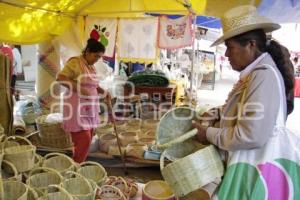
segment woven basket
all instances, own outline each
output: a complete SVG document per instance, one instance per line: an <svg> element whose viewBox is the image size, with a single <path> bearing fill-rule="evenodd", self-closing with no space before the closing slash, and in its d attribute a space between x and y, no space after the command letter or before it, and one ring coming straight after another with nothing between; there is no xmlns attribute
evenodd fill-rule
<svg viewBox="0 0 300 200"><path fill-rule="evenodd" d="M119 134L119 137L121 145L126 147L128 144L133 143L137 143L138 139L138 134L137 132L129 131L131 132L127 131L125 132L123 132Z"/></svg>
<svg viewBox="0 0 300 200"><path fill-rule="evenodd" d="M39 197L37 192L31 187L27 185L26 185L28 189L28 191L27 200L37 200L38 198Z"/></svg>
<svg viewBox="0 0 300 200"><path fill-rule="evenodd" d="M3 200L27 200L27 197L28 189L24 183L17 181L5 181L3 182L4 192L4 196Z"/></svg>
<svg viewBox="0 0 300 200"><path fill-rule="evenodd" d="M3 180L12 181L22 181L22 174L19 174L15 166L10 162L6 160L3 160L2 163L1 169L2 168L1 172L1 176Z"/></svg>
<svg viewBox="0 0 300 200"><path fill-rule="evenodd" d="M114 133L114 129L112 125L110 124L108 124L104 126L97 126L99 127L95 128L94 133L98 135L99 139L101 136L101 135L109 133L113 134Z"/></svg>
<svg viewBox="0 0 300 200"><path fill-rule="evenodd" d="M161 172L165 180L170 186L177 197L182 197L198 189L220 177L224 174L224 168L219 153L213 145L206 146L207 147L185 157L177 160L169 164L165 168L164 166L165 150L162 154L160 160L160 164Z"/></svg>
<svg viewBox="0 0 300 200"><path fill-rule="evenodd" d="M130 197L131 188L129 187L132 185L128 185L126 180L125 179L121 177L116 177L118 178L114 181L113 181L111 185L116 187L121 190L121 191L124 195L126 199L129 199Z"/></svg>
<svg viewBox="0 0 300 200"><path fill-rule="evenodd" d="M145 200L176 200L176 198L173 193L171 189L168 184L164 181L158 180L154 180L147 183L146 184L142 191L142 199Z"/></svg>
<svg viewBox="0 0 300 200"><path fill-rule="evenodd" d="M144 138L139 138L138 142L139 144L143 144L149 146L151 146L155 144L155 138L153 137L142 137Z"/></svg>
<svg viewBox="0 0 300 200"><path fill-rule="evenodd" d="M120 154L119 147L116 145L110 145L108 150L108 154L112 156L120 156ZM126 147L121 146L121 150L122 154L124 154L126 149Z"/></svg>
<svg viewBox="0 0 300 200"><path fill-rule="evenodd" d="M40 200L76 200L78 199L74 199L70 193L69 193L63 188L57 185L52 185L48 186L48 191L46 194L39 198L37 199ZM50 189L52 190L52 188L56 189L52 191L49 191Z"/></svg>
<svg viewBox="0 0 300 200"><path fill-rule="evenodd" d="M54 169L59 172L63 177L67 171L74 171L76 170L76 166L74 161L69 157L63 154L59 153L50 153L46 155L45 154L44 159L42 165L42 167L45 167Z"/></svg>
<svg viewBox="0 0 300 200"><path fill-rule="evenodd" d="M90 161L86 161L86 162L81 163L79 169L76 171L80 174L86 178L90 180L92 180L99 186L100 186L105 182L107 177L107 173L104 167L98 163Z"/></svg>
<svg viewBox="0 0 300 200"><path fill-rule="evenodd" d="M6 143L6 142L12 139L18 139L22 141L25 141L26 145L15 146L9 147L4 148L4 159L9 161L14 164L14 165L18 171L19 172L24 172L30 170L34 167L34 163L35 157L36 147L32 145L32 143L27 139L23 137L19 136L11 136L7 138L6 138L4 142L4 147Z"/></svg>
<svg viewBox="0 0 300 200"><path fill-rule="evenodd" d="M60 173L53 169L49 168L42 167L38 167L31 171L27 180L26 179L26 184L33 188L39 195L40 196L46 194L48 186L54 184L59 184L62 182L63 178L60 174Z"/></svg>
<svg viewBox="0 0 300 200"><path fill-rule="evenodd" d="M71 172L67 172L67 175L70 176L75 176L71 178L66 178L62 183L62 187L67 191L74 197L79 199L80 200L95 200L96 190L94 190L91 184L88 180L78 173L70 171Z"/></svg>
<svg viewBox="0 0 300 200"><path fill-rule="evenodd" d="M147 119L143 121L143 123L142 128L145 129L152 129L156 130L157 126L159 122L159 120L151 119Z"/></svg>
<svg viewBox="0 0 300 200"><path fill-rule="evenodd" d="M125 151L126 156L131 157L139 158L141 158L139 159L144 158L144 152L148 149L147 145L143 144L137 144L139 143L134 144L128 144L126 148L126 153Z"/></svg>
<svg viewBox="0 0 300 200"><path fill-rule="evenodd" d="M114 186L110 185L105 185L101 187L98 196L100 199L109 200L127 200L126 198L120 189Z"/></svg>
<svg viewBox="0 0 300 200"><path fill-rule="evenodd" d="M44 116L41 116L36 119L36 123L38 128L42 144L43 145L50 147L59 148L65 148L73 146L71 135L63 130L62 127L62 123L45 123L46 115L42 115Z"/></svg>
<svg viewBox="0 0 300 200"><path fill-rule="evenodd" d="M117 139L115 135L110 133L106 133L108 134L102 134L99 139L99 147L100 151L107 153L109 149L109 146L114 145L118 144L117 143Z"/></svg>
<svg viewBox="0 0 300 200"><path fill-rule="evenodd" d="M128 120L127 125L128 126L141 127L142 123L142 120L138 118L135 118Z"/></svg>
<svg viewBox="0 0 300 200"><path fill-rule="evenodd" d="M197 129L193 129L192 124L192 120L197 118L196 112L192 108L184 107L179 107L171 110L164 115L161 119L158 125L157 130L157 145L159 149L167 149L165 154L168 159L172 161L186 156L195 152L203 147L203 145L197 141L192 138L197 134Z"/></svg>

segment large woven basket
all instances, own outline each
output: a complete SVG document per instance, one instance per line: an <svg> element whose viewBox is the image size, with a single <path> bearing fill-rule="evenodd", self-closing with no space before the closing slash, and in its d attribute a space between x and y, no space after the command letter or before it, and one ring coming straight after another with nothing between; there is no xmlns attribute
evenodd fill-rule
<svg viewBox="0 0 300 200"><path fill-rule="evenodd" d="M197 130L192 128L192 120L196 118L196 113L193 109L186 107L179 107L171 110L164 115L161 119L158 125L156 133L157 137L156 142L157 140L158 147L162 149L166 149L165 155L169 160L173 161L179 158L182 158L190 154L195 152L204 146L192 138L194 136L197 134Z"/></svg>
<svg viewBox="0 0 300 200"><path fill-rule="evenodd" d="M56 185L50 185L48 188L48 192L44 195L41 197L37 199L40 200L78 200L74 198L73 198L71 194L66 191L65 189L60 186ZM54 191L49 191L49 190L53 190ZM51 189L54 188L55 190Z"/></svg>
<svg viewBox="0 0 300 200"><path fill-rule="evenodd" d="M62 182L63 178L60 174L60 173L53 169L49 168L41 167L37 167L39 168L36 168L30 172L29 176L26 181L26 184L33 188L38 194L39 196L44 195L47 191L47 187L50 185L55 184L59 184Z"/></svg>
<svg viewBox="0 0 300 200"><path fill-rule="evenodd" d="M67 171L74 171L76 170L76 166L74 161L69 157L63 154L59 153L50 153L46 155L45 155L42 163L42 167L45 167L54 169L60 173L63 177Z"/></svg>
<svg viewBox="0 0 300 200"><path fill-rule="evenodd" d="M200 188L209 183L214 181L216 178L220 178L224 173L224 168L219 153L213 145L210 145L200 150L183 158L177 160L171 163L164 167L165 152L163 152L160 161L161 172L165 180L170 186L177 197L182 197Z"/></svg>
<svg viewBox="0 0 300 200"><path fill-rule="evenodd" d="M17 181L5 181L3 182L4 192L4 196L3 200L27 200L27 197L28 189L24 183Z"/></svg>
<svg viewBox="0 0 300 200"><path fill-rule="evenodd" d="M81 163L79 169L76 171L80 174L86 178L93 181L99 186L100 186L105 182L107 177L107 173L104 167L98 163L90 161L86 161L86 162Z"/></svg>
<svg viewBox="0 0 300 200"><path fill-rule="evenodd" d="M72 176L74 177L64 179L64 180L62 183L62 187L67 191L74 197L79 199L80 200L94 200L96 195L96 190L94 189L93 188L90 182L80 174L75 172L69 171L71 172L67 172L67 175Z"/></svg>
<svg viewBox="0 0 300 200"><path fill-rule="evenodd" d="M19 136L11 136L7 138L6 138L4 142L4 147L6 143L6 142L13 139L13 140L18 139L22 141L25 141L26 145L22 145L9 147L4 148L4 159L7 160L12 163L17 168L18 172L24 172L32 169L34 166L35 157L36 147L32 145L32 143L27 139L23 137Z"/></svg>
<svg viewBox="0 0 300 200"><path fill-rule="evenodd" d="M38 128L40 137L41 139L42 145L55 148L67 148L73 146L71 135L63 130L62 128L62 124L61 122L55 123L46 123L45 120L47 116L48 115L44 115L42 116L41 116L36 119L36 123Z"/></svg>

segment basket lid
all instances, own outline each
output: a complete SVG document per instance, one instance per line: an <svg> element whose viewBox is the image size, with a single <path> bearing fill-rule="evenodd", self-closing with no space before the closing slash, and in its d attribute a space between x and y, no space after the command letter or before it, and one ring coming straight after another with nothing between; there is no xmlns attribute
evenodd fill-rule
<svg viewBox="0 0 300 200"><path fill-rule="evenodd" d="M169 142L180 136L193 129L192 124L192 120L196 119L196 111L189 107L179 107L171 110L166 113L161 119L158 125L157 130L157 144L164 144ZM166 149L166 156L169 160L173 161L177 159L177 158L181 158L193 153L203 147L203 145L196 141L191 138L179 144L174 145Z"/></svg>

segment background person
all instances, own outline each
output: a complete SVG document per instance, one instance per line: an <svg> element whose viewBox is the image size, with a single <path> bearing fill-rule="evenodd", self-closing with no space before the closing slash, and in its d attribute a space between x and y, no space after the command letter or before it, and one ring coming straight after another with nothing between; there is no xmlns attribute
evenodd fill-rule
<svg viewBox="0 0 300 200"><path fill-rule="evenodd" d="M73 144L74 142L73 158L76 162L81 163L86 159L93 134L93 129L96 128L99 123L99 99L98 94L106 95L109 99L110 94L108 93L99 86L99 81L96 75L96 70L94 65L103 55L105 51L105 47L101 43L94 39L89 39L82 55L70 58L64 67L59 73L56 79L64 86L68 88L64 98L64 107L63 114L64 118L63 125L64 130L71 133Z"/></svg>

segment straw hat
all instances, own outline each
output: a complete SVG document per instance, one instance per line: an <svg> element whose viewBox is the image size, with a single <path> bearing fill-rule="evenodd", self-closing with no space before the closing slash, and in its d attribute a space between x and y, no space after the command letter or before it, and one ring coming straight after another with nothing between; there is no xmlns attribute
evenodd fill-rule
<svg viewBox="0 0 300 200"><path fill-rule="evenodd" d="M245 6L239 6L231 9L225 13L222 19L223 35L214 42L211 46L214 46L219 44L230 38L249 31L257 29L263 29L266 33L271 32L280 28L280 25L271 21L269 19L259 15L255 7L253 6L247 5L243 5Z"/></svg>

